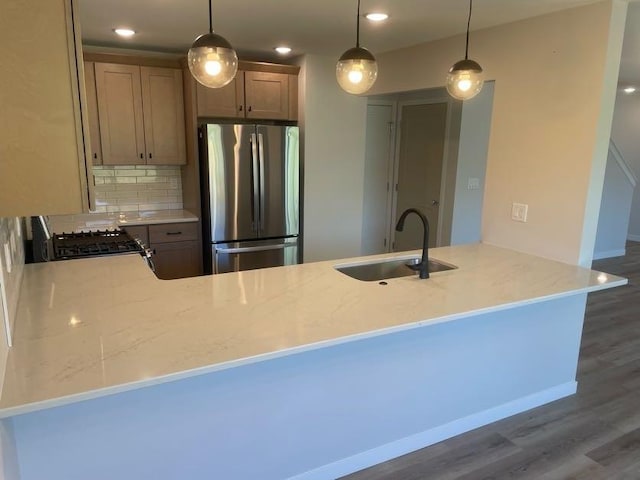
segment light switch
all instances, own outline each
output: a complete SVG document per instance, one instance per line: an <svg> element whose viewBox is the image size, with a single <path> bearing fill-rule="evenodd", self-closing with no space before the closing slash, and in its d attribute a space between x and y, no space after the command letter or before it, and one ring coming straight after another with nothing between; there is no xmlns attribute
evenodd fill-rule
<svg viewBox="0 0 640 480"><path fill-rule="evenodd" d="M522 222L527 222L528 208L528 204L514 203L512 205L512 220Z"/></svg>
<svg viewBox="0 0 640 480"><path fill-rule="evenodd" d="M479 178L469 177L468 180L468 190L472 190L479 189L480 187L480 180Z"/></svg>

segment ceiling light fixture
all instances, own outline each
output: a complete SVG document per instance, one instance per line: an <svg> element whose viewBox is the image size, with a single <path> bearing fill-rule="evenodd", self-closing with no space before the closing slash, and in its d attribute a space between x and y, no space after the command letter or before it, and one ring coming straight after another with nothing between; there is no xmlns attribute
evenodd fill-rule
<svg viewBox="0 0 640 480"><path fill-rule="evenodd" d="M466 100L472 98L478 94L483 87L482 68L478 63L472 60L468 59L469 39L469 33L472 10L472 0L469 0L469 12L466 35L465 59L455 63L448 72L446 87L449 94L453 97L460 100Z"/></svg>
<svg viewBox="0 0 640 480"><path fill-rule="evenodd" d="M290 47L282 46L278 46L280 47L275 47L275 49L274 50L280 54L285 55L290 53L292 49Z"/></svg>
<svg viewBox="0 0 640 480"><path fill-rule="evenodd" d="M191 74L198 82L207 87L212 88L220 88L230 83L234 78L237 72L238 66L238 58L235 51L227 40L221 36L213 33L212 18L212 0L209 0L209 33L198 36L188 51L188 64Z"/></svg>
<svg viewBox="0 0 640 480"><path fill-rule="evenodd" d="M624 87L624 92L628 94L634 93L636 90L636 88L634 87L626 87L625 89Z"/></svg>
<svg viewBox="0 0 640 480"><path fill-rule="evenodd" d="M134 30L126 28L116 28L112 30L118 35L124 37L129 37L134 36L136 32Z"/></svg>
<svg viewBox="0 0 640 480"><path fill-rule="evenodd" d="M378 69L375 57L367 49L360 47L359 39L360 23L360 0L358 0L357 9L357 18L356 47L350 49L343 53L336 65L336 75L338 83L342 89L351 94L361 94L369 90L375 82L377 77Z"/></svg>
<svg viewBox="0 0 640 480"><path fill-rule="evenodd" d="M385 20L388 19L389 15L385 13L378 12L374 12L372 13L366 14L366 18L371 21L376 22L380 22Z"/></svg>

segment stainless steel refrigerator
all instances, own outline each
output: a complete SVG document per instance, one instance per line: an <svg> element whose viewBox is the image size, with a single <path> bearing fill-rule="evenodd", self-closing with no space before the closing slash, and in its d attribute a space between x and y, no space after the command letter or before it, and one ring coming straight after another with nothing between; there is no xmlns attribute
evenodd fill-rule
<svg viewBox="0 0 640 480"><path fill-rule="evenodd" d="M299 127L286 125L204 124L199 128L200 144L200 169L204 239L205 273L221 273L298 263L299 210Z"/></svg>

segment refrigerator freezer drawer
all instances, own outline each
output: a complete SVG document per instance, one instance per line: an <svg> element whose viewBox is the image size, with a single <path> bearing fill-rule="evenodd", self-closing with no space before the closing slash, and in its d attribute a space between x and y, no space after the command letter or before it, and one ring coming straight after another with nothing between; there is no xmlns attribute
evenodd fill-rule
<svg viewBox="0 0 640 480"><path fill-rule="evenodd" d="M281 238L281 239L257 241L224 243L212 245L213 273L223 273L295 264L298 263L298 249L297 238Z"/></svg>

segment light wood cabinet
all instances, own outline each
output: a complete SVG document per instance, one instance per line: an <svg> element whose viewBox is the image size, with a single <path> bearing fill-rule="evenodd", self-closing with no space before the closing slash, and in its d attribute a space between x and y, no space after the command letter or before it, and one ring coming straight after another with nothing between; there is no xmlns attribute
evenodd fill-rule
<svg viewBox="0 0 640 480"><path fill-rule="evenodd" d="M3 73L0 77L0 217L79 213L88 210L90 203L90 168L87 164L88 145L86 151L84 140L88 127L84 106L86 101L83 83L83 67L79 34L74 25L76 0L53 0L34 2L23 0L3 0L0 17L0 61Z"/></svg>
<svg viewBox="0 0 640 480"><path fill-rule="evenodd" d="M142 87L145 141L147 156L147 164L162 165L186 164L184 109L183 92L181 71L177 69L150 67L141 67L141 81Z"/></svg>
<svg viewBox="0 0 640 480"><path fill-rule="evenodd" d="M102 165L102 152L100 134L98 113L97 96L95 82L94 62L84 62L85 84L87 103L87 116L88 116L90 155L93 165Z"/></svg>
<svg viewBox="0 0 640 480"><path fill-rule="evenodd" d="M123 165L150 164L173 165L186 163L184 120L184 110L181 72L177 69L108 63L95 63L95 80L97 96L99 127L102 150L102 164L107 165Z"/></svg>
<svg viewBox="0 0 640 480"><path fill-rule="evenodd" d="M198 117L221 118L237 118L287 120L297 120L297 86L298 78L297 74L277 72L245 70L239 71L234 80L228 85L219 89L208 88L196 82L196 104Z"/></svg>
<svg viewBox="0 0 640 480"><path fill-rule="evenodd" d="M166 280L200 275L199 257L200 259L199 242L195 241L184 241L182 242L175 242L152 245L153 255L152 259L155 266L155 273L158 278Z"/></svg>
<svg viewBox="0 0 640 480"><path fill-rule="evenodd" d="M286 120L289 116L289 75L281 73L247 71L244 76L245 78L245 95L246 117L256 119L275 119Z"/></svg>
<svg viewBox="0 0 640 480"><path fill-rule="evenodd" d="M208 88L196 81L197 112L199 116L208 117L245 118L244 105L244 72L239 71L233 81L221 88Z"/></svg>
<svg viewBox="0 0 640 480"><path fill-rule="evenodd" d="M166 280L202 275L202 256L200 236L200 222L182 222L180 223L126 226L124 228L131 236L139 240L153 252L152 260L155 267L155 273L158 278Z"/></svg>

